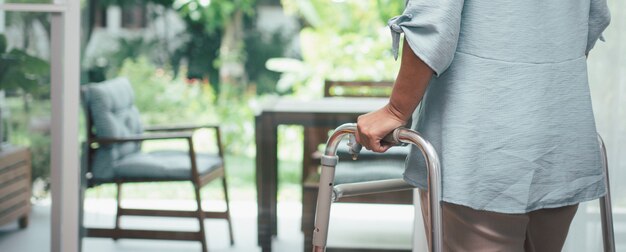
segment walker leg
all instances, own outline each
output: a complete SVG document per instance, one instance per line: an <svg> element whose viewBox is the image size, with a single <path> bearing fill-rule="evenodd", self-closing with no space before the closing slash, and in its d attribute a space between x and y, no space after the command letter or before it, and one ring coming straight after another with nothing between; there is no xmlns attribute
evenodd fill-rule
<svg viewBox="0 0 626 252"><path fill-rule="evenodd" d="M611 202L609 180L609 176L608 163L605 145L600 135L598 135L598 139L602 156L601 155L606 185L606 195L600 198L600 203L601 217L602 229L604 252L616 252L615 244L613 223Z"/></svg>
<svg viewBox="0 0 626 252"><path fill-rule="evenodd" d="M335 166L337 161L337 157L324 156L322 159L323 164L327 160L334 160L329 164L322 165L317 203L317 209L312 241L313 245L313 252L321 252L325 251L327 239L330 214L330 209L332 202L333 180L334 182Z"/></svg>

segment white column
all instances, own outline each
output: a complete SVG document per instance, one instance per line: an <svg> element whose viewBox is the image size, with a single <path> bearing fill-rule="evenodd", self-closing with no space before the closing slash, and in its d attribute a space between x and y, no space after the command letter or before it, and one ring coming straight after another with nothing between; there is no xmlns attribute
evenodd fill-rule
<svg viewBox="0 0 626 252"><path fill-rule="evenodd" d="M106 19L108 33L109 32L113 34L117 36L120 31L122 26L122 12L121 7L113 5L107 8L107 12Z"/></svg>
<svg viewBox="0 0 626 252"><path fill-rule="evenodd" d="M0 33L4 33L5 31L5 11L1 9L0 10ZM4 0L0 0L0 4L1 6L4 2Z"/></svg>
<svg viewBox="0 0 626 252"><path fill-rule="evenodd" d="M51 174L52 207L51 234L51 252L79 252L79 224L78 220L79 212L79 153L78 130L80 63L80 0L54 0L55 4L65 5L65 12L51 14L52 37L51 42L51 82L52 123Z"/></svg>

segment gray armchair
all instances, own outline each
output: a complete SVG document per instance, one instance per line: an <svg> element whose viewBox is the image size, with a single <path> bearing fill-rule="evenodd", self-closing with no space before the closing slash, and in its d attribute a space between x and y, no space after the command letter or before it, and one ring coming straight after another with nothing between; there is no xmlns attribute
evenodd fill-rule
<svg viewBox="0 0 626 252"><path fill-rule="evenodd" d="M115 183L117 187L117 199L118 205L114 229L92 228L84 228L85 237L104 237L116 240L122 238L179 240L197 241L201 242L203 251L207 251L204 222L204 218L221 218L227 220L230 237L230 244L234 244L228 201L228 195L219 127L210 125L196 126L146 128L141 125L139 112L134 103L134 94L128 79L119 78L103 82L85 85L81 88L82 102L86 116L87 136L83 156L84 183L88 188L107 183ZM122 183L157 182L162 181L190 181L193 185L198 210L192 211L129 209L120 206ZM124 229L120 228L120 216L152 216L197 218L199 222L199 231L182 232L149 230ZM222 180L226 205L226 212L209 212L202 210L201 203L200 189L210 182L218 179ZM211 128L215 131L219 153L215 154L195 153L192 135L193 131L199 128ZM143 141L165 140L166 139L176 139L187 142L188 151L169 150L145 153L140 150Z"/></svg>

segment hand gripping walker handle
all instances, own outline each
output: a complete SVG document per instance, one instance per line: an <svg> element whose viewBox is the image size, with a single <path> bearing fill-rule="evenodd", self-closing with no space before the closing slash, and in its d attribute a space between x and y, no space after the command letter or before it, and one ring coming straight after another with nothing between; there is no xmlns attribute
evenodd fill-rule
<svg viewBox="0 0 626 252"><path fill-rule="evenodd" d="M335 169L338 159L336 155L336 151L340 141L346 135L350 136L350 147L353 155L358 153L360 146L356 143L354 135L357 131L356 124L344 124L335 129L327 143L325 152L322 158L322 166L317 203L317 207L313 237L313 252L320 252L325 251L327 238L330 213L330 207L333 201L333 196L337 197L407 189L414 188L400 179L346 184L334 186ZM420 149L425 158L428 171L429 211L430 209L431 227L430 244L432 244L432 251L441 252L442 239L441 210L440 200L441 196L441 179L439 159L434 147L417 132L404 128L398 128L382 140L394 145L402 143L414 144Z"/></svg>
<svg viewBox="0 0 626 252"><path fill-rule="evenodd" d="M350 147L348 152L352 155L352 159L355 160L357 159L358 155L362 149L362 145L357 142L354 134L350 134L349 137L349 141L348 146ZM400 128L398 128L393 131L384 137L381 142L392 146L396 146L402 144L400 140L399 139Z"/></svg>

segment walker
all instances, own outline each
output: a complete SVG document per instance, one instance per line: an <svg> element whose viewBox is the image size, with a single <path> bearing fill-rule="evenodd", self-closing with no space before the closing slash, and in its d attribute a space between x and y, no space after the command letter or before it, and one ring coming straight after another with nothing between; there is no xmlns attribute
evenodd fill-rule
<svg viewBox="0 0 626 252"><path fill-rule="evenodd" d="M338 158L336 154L337 148L344 136L348 135L350 152L356 160L361 147L356 141L354 135L357 131L356 124L351 123L338 126L328 140L324 154L321 160L321 171L315 220L315 227L313 235L313 252L324 252L326 249L331 203L336 201L343 197L415 189L401 179L393 179L343 184L334 186L335 168L338 162ZM433 252L441 252L443 243L441 199L441 174L439 158L434 147L417 132L406 128L398 128L384 138L384 141L394 145L403 144L414 144L420 149L425 158L428 171L428 208L430 212L431 233L429 242ZM607 194L600 200L604 252L615 252L614 236L609 186L607 160L605 147L602 139L598 134L598 139L601 149L605 177L607 189Z"/></svg>

